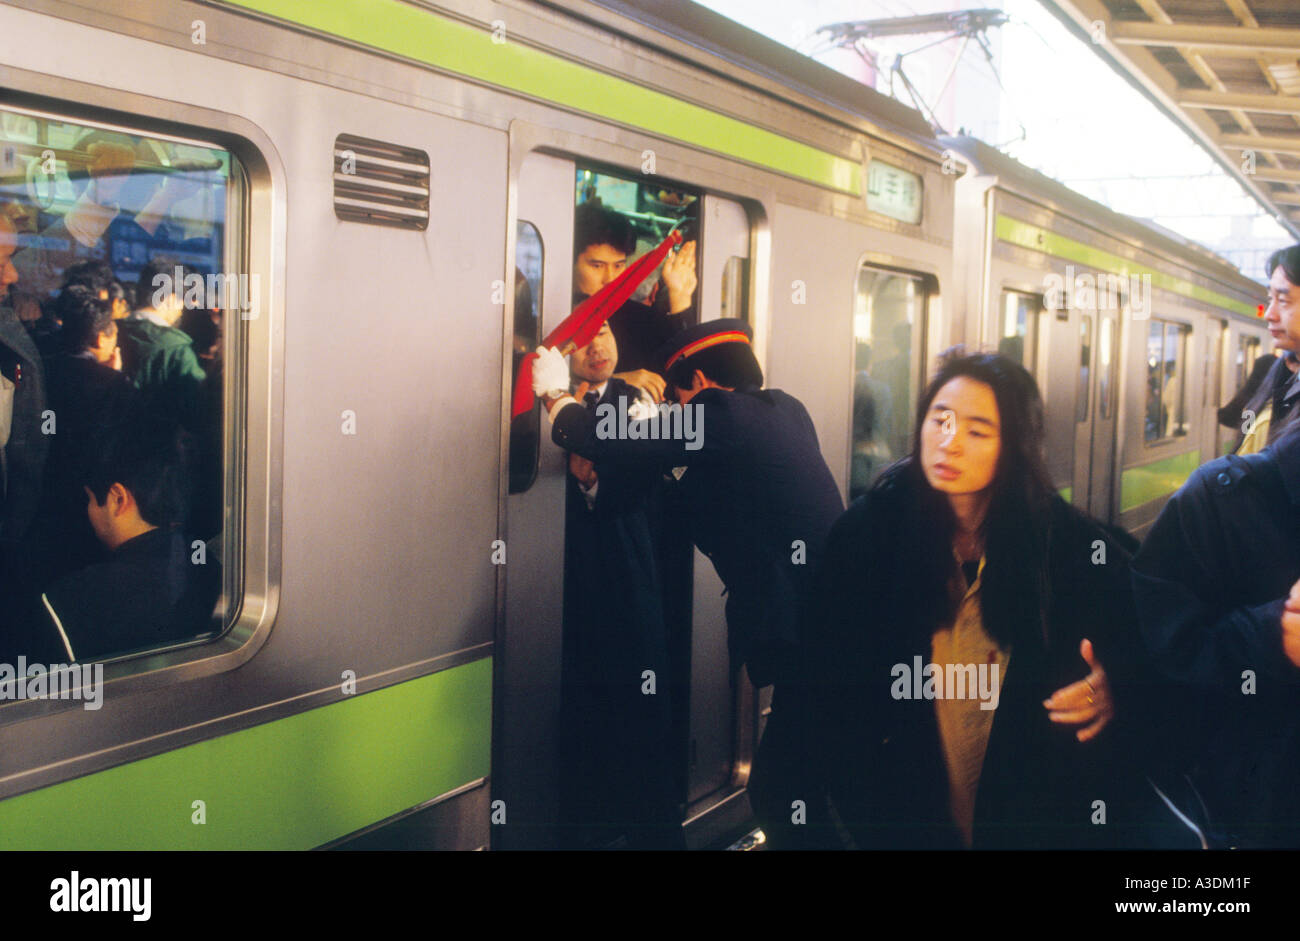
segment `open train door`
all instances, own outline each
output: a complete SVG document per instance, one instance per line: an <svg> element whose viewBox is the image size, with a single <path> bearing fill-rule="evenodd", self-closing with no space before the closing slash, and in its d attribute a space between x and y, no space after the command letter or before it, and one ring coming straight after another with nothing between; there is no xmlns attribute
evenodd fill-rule
<svg viewBox="0 0 1300 941"><path fill-rule="evenodd" d="M741 790L747 782L764 710L770 703L770 687L759 696L742 671L734 687L730 680L724 588L709 559L693 548L693 582L690 618L688 717L686 766L687 842L693 848L706 846L748 818L748 808ZM735 201L707 194L702 199L701 228L700 321L729 317L748 320L750 224L745 208Z"/></svg>

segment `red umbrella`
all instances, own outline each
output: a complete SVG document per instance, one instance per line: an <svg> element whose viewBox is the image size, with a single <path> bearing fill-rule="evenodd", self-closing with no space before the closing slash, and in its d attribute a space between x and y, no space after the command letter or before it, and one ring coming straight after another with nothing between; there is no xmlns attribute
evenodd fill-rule
<svg viewBox="0 0 1300 941"><path fill-rule="evenodd" d="M643 255L625 269L619 276L583 302L554 330L542 342L547 348L559 348L566 354L589 344L602 326L628 299L640 285L658 266L673 247L683 241L682 234L674 229L657 247ZM512 407L512 419L527 412L533 407L534 397L532 389L532 364L538 354L530 351L521 362L515 383Z"/></svg>

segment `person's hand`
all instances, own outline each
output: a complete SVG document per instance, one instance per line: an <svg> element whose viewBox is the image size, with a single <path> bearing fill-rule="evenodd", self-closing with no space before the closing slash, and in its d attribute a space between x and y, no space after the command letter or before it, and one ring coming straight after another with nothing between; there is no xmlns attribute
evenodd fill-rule
<svg viewBox="0 0 1300 941"><path fill-rule="evenodd" d="M95 199L101 205L117 205L118 196L135 164L135 154L132 148L123 144L109 141L97 141L87 146L87 152L91 158L87 168L95 186Z"/></svg>
<svg viewBox="0 0 1300 941"><path fill-rule="evenodd" d="M543 399L561 396L568 393L570 382L569 366L562 354L557 350L539 346L536 351L537 358L533 365L532 376L532 385L534 394Z"/></svg>
<svg viewBox="0 0 1300 941"><path fill-rule="evenodd" d="M628 384L644 391L656 403L662 402L666 386L664 378L650 370L640 369L628 372L616 373L614 377L620 379Z"/></svg>
<svg viewBox="0 0 1300 941"><path fill-rule="evenodd" d="M668 291L669 314L677 314L689 308L697 285L696 264L696 241L687 241L677 252L670 252L662 267L662 278Z"/></svg>
<svg viewBox="0 0 1300 941"><path fill-rule="evenodd" d="M1043 705L1049 712L1049 720L1057 723L1082 726L1075 735L1080 742L1085 742L1097 736L1114 717L1114 707L1105 671L1095 657L1091 642L1085 638L1080 644L1080 654L1091 669L1090 674L1084 679L1057 690Z"/></svg>
<svg viewBox="0 0 1300 941"><path fill-rule="evenodd" d="M1281 621L1283 648L1285 655L1295 666L1300 667L1300 580L1293 585L1289 596L1286 601Z"/></svg>
<svg viewBox="0 0 1300 941"><path fill-rule="evenodd" d="M597 474L594 469L594 462L575 453L569 453L569 471L585 489L590 489L597 481Z"/></svg>

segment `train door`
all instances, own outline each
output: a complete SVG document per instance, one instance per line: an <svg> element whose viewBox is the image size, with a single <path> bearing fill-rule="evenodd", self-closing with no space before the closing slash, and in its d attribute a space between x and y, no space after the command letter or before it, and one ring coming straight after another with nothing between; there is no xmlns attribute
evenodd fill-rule
<svg viewBox="0 0 1300 941"><path fill-rule="evenodd" d="M692 600L690 615L690 644L686 798L691 816L710 810L732 785L744 785L761 725L761 714L770 699L770 688L760 698L743 676L734 688L729 678L724 588L710 561L694 548ZM707 194L702 199L701 263L699 320L704 321L727 317L748 320L750 225L745 208L735 201Z"/></svg>
<svg viewBox="0 0 1300 941"><path fill-rule="evenodd" d="M1117 310L1092 306L1074 308L1068 320L1056 320L1055 342L1065 355L1058 361L1073 362L1073 371L1053 384L1060 391L1065 383L1073 384L1073 411L1070 436L1071 464L1067 496L1075 506L1103 521L1110 521L1113 514L1113 486L1116 461L1116 434L1119 324ZM1049 465L1060 466L1060 460L1053 461L1052 423L1064 419L1062 409L1049 409Z"/></svg>
<svg viewBox="0 0 1300 941"><path fill-rule="evenodd" d="M553 848L557 837L559 718L563 607L565 466L563 453L552 443L546 419L537 403L530 412L511 421L504 554L493 560L506 562L505 617L499 645L493 796L505 825L493 827L496 848ZM512 377L524 352L535 349L541 338L569 314L571 305L574 162L533 152L523 160L518 178L515 247L514 335Z"/></svg>

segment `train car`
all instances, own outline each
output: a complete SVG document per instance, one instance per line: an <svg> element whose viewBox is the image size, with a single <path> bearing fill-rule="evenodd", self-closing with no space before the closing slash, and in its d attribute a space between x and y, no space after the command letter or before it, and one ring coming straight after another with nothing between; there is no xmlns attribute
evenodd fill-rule
<svg viewBox="0 0 1300 941"><path fill-rule="evenodd" d="M984 345L1017 357L1036 377L1046 400L1049 468L1064 497L1100 520L1115 523L1139 537L1148 529L1166 500L1198 465L1228 450L1237 430L1219 426L1216 412L1244 383L1256 358L1270 346L1258 305L1266 289L1212 253L1169 232L1107 209L972 138L944 138L944 143L971 167L957 185L958 313Z"/></svg>
<svg viewBox="0 0 1300 941"><path fill-rule="evenodd" d="M693 22L664 23L631 6L510 2L313 4L279 0L121 4L20 0L0 6L6 53L1 103L0 185L28 249L19 286L39 301L56 289L60 267L39 251L105 258L125 282L162 254L200 272L194 304L224 310L219 405L219 510L212 533L193 543L194 563L220 566L222 589L214 618L183 639L105 654L102 690L85 678L53 699L36 692L0 703L0 846L11 848L545 847L555 845L563 526L563 455L538 433L511 436L508 412L514 358L571 310L573 214L585 191L635 217L648 236L693 204L699 245L697 317L741 316L751 323L769 383L802 398L813 415L829 462L846 493L901 450L926 354L964 336L941 312L951 279L954 179L918 114L702 10ZM697 556L684 607L689 704L681 720L680 806L689 846L710 845L749 816L743 793L766 699L728 681L719 581ZM853 407L869 346L894 375L893 426L864 428Z"/></svg>
<svg viewBox="0 0 1300 941"><path fill-rule="evenodd" d="M740 317L750 322L768 383L800 398L813 416L826 460L848 499L909 448L916 398L933 355L955 342L999 347L1029 365L1047 394L1055 481L1076 504L1140 533L1184 473L1230 438L1213 427L1213 407L1234 388L1266 334L1250 316L1263 289L1190 244L1108 211L973 141L938 141L918 113L701 8L605 0L309 3L285 0L87 2L11 0L0 6L0 34L9 39L0 91L0 200L29 246L104 258L129 282L157 255L200 271L199 303L223 310L218 402L214 520L192 551L222 574L216 614L187 638L109 652L95 709L88 679L67 698L0 697L0 846L8 848L545 848L557 845L566 463L537 411L509 420L515 363L573 309L575 208L593 198L627 216L645 246L684 223L699 243L694 318ZM696 553L679 591L678 801L688 846L713 846L749 822L745 786L769 697L728 677L721 587L709 562ZM1108 309L1064 293L1050 312L1048 275L1150 275L1145 324L1132 291ZM26 259L17 288L40 300L58 267Z"/></svg>

